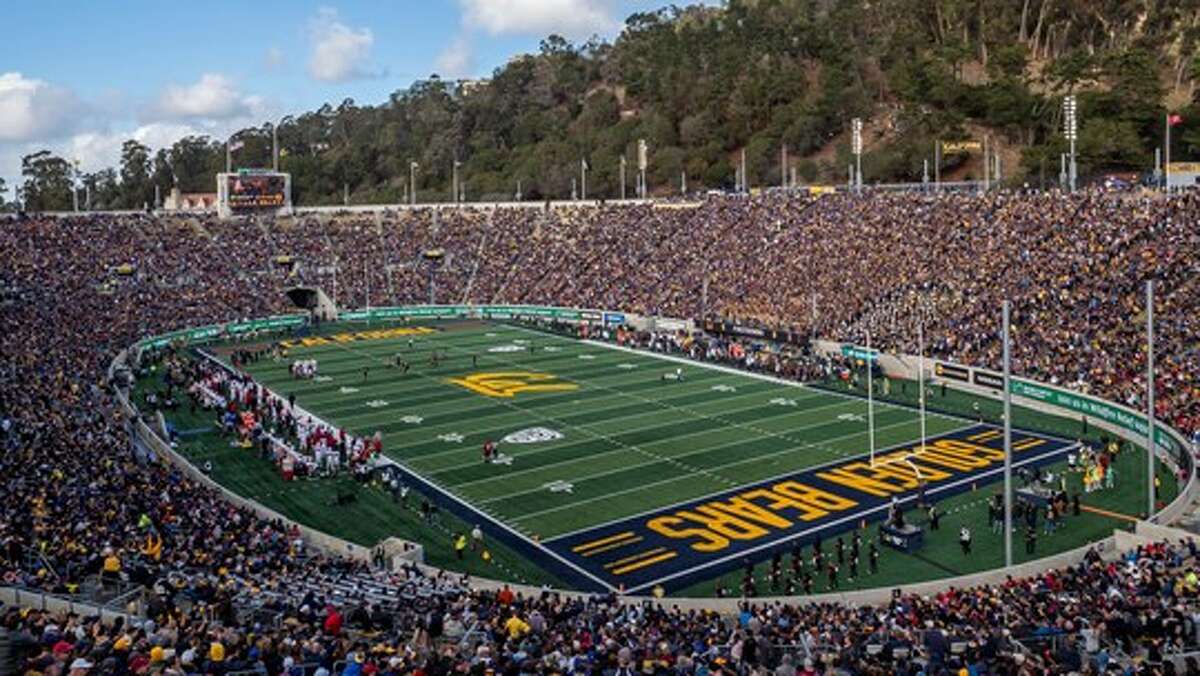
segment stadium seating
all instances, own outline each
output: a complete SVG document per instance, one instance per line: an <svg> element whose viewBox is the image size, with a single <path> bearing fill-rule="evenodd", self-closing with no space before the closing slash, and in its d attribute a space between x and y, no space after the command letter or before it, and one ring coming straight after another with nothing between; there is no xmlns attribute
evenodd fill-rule
<svg viewBox="0 0 1200 676"><path fill-rule="evenodd" d="M887 194L712 199L694 207L639 205L554 210L515 209L304 216L269 223L145 215L13 218L0 224L0 566L4 584L69 594L102 578L147 585L159 592L140 626L4 607L0 672L68 668L77 658L118 674L139 666L189 674L310 664L307 673L363 664L384 673L471 671L645 673L772 669L783 676L838 668L853 672L932 673L976 664L1001 672L1064 672L1140 654L1153 662L1197 645L1197 554L1191 545L1165 543L1136 549L1115 564L1092 556L1076 567L981 589L948 591L934 598L899 596L889 606L747 605L738 619L665 607L621 607L614 599L514 598L471 589L465 581L409 570L395 575L301 549L282 525L261 520L166 466L147 462L135 453L104 377L113 355L143 336L187 326L286 311L283 289L301 282L320 284L344 307L425 302L429 291L419 252L439 246L448 256L437 276L437 300L549 303L687 317L734 317L856 341L868 330L883 349L915 350L914 316L923 316L933 355L995 367L998 359L997 310L1001 298L1014 300L1016 371L1143 407L1145 359L1138 316L1144 279L1158 282L1159 416L1189 434L1200 434L1200 197L1083 191L1079 193Z"/></svg>

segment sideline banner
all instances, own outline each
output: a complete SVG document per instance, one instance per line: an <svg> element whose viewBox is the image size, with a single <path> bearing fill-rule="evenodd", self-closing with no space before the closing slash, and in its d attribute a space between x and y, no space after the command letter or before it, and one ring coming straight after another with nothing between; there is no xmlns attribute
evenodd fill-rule
<svg viewBox="0 0 1200 676"><path fill-rule="evenodd" d="M1116 425L1144 437L1148 431L1148 424L1145 416L1099 399L1021 379L1013 378L1011 382L1011 391L1014 396L1021 396L1075 411L1081 414ZM1161 426L1156 426L1156 443L1160 448L1169 452L1175 457L1179 457L1180 451L1175 439Z"/></svg>

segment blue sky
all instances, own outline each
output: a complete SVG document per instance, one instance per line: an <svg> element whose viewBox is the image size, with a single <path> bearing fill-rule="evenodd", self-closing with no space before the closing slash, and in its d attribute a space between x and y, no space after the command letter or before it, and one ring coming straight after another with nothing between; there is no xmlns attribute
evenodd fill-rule
<svg viewBox="0 0 1200 676"><path fill-rule="evenodd" d="M5 38L0 43L0 174L11 186L20 179L20 156L45 147L77 161L85 172L116 164L121 143L132 136L157 149L191 132L222 136L238 128L352 98L361 103L380 103L391 93L435 72L447 78L485 77L514 54L536 50L539 39L554 31L581 42L594 33L612 39L629 13L661 7L666 1L636 0L402 0L366 2L267 1L229 2L224 0L195 4L139 0L98 0L94 2L16 2L4 8Z"/></svg>

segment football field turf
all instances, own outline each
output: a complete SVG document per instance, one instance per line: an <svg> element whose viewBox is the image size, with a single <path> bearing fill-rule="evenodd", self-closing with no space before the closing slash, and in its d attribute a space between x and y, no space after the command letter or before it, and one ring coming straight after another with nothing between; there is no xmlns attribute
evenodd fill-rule
<svg viewBox="0 0 1200 676"><path fill-rule="evenodd" d="M260 383L328 422L362 435L383 433L385 454L419 481L444 493L459 508L477 509L488 527L527 541L547 567L595 587L642 589L666 580L671 588L712 576L818 530L853 527L863 518L880 518L891 494L913 495L909 464L897 461L873 471L861 459L869 450L867 403L861 398L501 324L453 322L385 328L360 326L291 349L287 360L254 362L247 368ZM929 414L925 426L930 446L941 444L941 465L931 453L919 463L932 493L965 489L966 483L995 478L998 431L945 415ZM888 457L907 458L906 445L920 439L920 420L914 409L876 402L874 420L875 448L900 450ZM1013 438L1038 461L1062 454L1067 445L1058 440L1022 433ZM287 366L294 359L318 359L320 378L309 381L292 379ZM499 443L496 462L483 463L480 449L488 439ZM411 364L408 372L394 366L397 356Z"/></svg>

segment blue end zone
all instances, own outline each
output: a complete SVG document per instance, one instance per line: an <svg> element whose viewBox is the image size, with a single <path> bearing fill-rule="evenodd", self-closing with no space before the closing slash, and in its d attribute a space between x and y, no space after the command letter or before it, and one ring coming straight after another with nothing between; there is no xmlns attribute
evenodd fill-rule
<svg viewBox="0 0 1200 676"><path fill-rule="evenodd" d="M927 439L923 449L917 441L877 452L874 468L868 456L838 461L546 541L545 547L606 583L635 594L660 584L670 592L771 557L774 552L823 539L885 517L893 495L909 510L919 497L918 474L926 481L925 494L933 501L1003 479L1003 430L992 426L978 425ZM1014 466L1037 466L1058 460L1075 446L1069 441L1013 430Z"/></svg>

